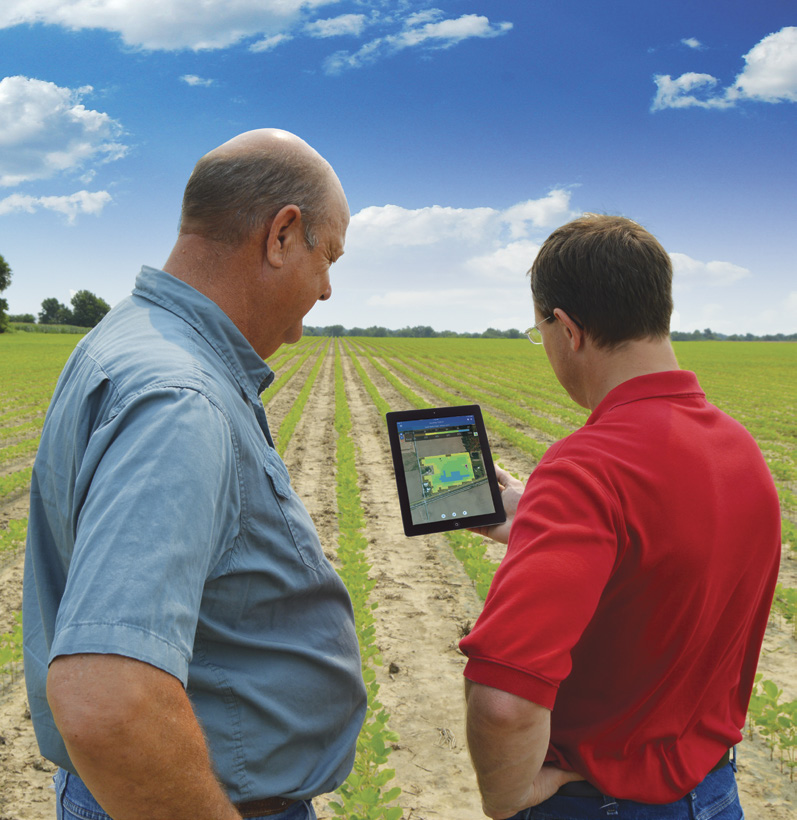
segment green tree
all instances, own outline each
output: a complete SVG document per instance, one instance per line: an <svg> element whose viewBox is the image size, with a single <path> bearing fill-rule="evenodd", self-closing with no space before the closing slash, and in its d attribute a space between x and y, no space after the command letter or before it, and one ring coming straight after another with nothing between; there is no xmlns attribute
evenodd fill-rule
<svg viewBox="0 0 797 820"><path fill-rule="evenodd" d="M106 301L87 290L81 290L73 295L71 302L72 306L72 323L80 327L95 327L110 309L110 305Z"/></svg>
<svg viewBox="0 0 797 820"><path fill-rule="evenodd" d="M42 309L39 313L38 318L40 324L70 324L72 320L72 315L70 310L62 303L55 298L51 297L43 300L41 304Z"/></svg>
<svg viewBox="0 0 797 820"><path fill-rule="evenodd" d="M35 323L37 318L32 314L17 314L13 315L9 315L7 319L11 322L26 323Z"/></svg>
<svg viewBox="0 0 797 820"><path fill-rule="evenodd" d="M1 254L0 257L0 294L11 284L12 272L10 267ZM6 312L8 304L4 298L0 298L0 333L4 332L8 327L8 318Z"/></svg>

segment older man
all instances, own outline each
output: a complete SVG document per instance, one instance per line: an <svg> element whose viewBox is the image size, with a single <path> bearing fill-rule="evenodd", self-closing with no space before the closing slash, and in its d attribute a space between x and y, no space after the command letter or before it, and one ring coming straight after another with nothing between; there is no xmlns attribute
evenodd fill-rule
<svg viewBox="0 0 797 820"><path fill-rule="evenodd" d="M293 820L314 817L310 798L337 787L349 773L366 704L350 601L275 450L260 395L274 376L263 360L302 335L302 319L317 300L330 298L329 266L342 255L349 214L342 187L329 164L301 139L281 130L259 130L241 134L200 159L186 187L179 238L162 271L143 267L134 289L77 348L61 376L46 421L32 479L24 594L25 668L32 716L42 754L58 764L59 816L190 820L272 816Z"/></svg>
<svg viewBox="0 0 797 820"><path fill-rule="evenodd" d="M509 544L479 620L461 645L466 655L468 735L486 812L492 818L605 818L705 818L737 820L742 816L728 750L740 740L779 565L780 519L777 493L759 448L742 426L707 402L694 374L679 369L669 338L672 270L669 257L658 242L638 224L620 217L586 216L555 231L543 245L531 271L536 326L528 331L532 341L541 342L556 376L574 401L592 411L586 425L549 449L525 486L500 470L509 523L487 533Z"/></svg>

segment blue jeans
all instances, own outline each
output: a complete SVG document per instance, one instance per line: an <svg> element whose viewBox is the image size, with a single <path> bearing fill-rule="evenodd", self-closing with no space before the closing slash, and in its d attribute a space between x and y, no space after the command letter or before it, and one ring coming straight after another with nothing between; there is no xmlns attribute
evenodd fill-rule
<svg viewBox="0 0 797 820"><path fill-rule="evenodd" d="M59 768L54 778L57 802L56 804L57 820L111 820L110 816L100 807L80 778ZM310 801L298 801L281 813L262 818L262 820L316 820L316 815Z"/></svg>
<svg viewBox="0 0 797 820"><path fill-rule="evenodd" d="M694 790L678 801L662 805L648 804L608 797L576 797L554 796L540 804L516 814L511 820L745 820L739 800L732 763L708 775Z"/></svg>

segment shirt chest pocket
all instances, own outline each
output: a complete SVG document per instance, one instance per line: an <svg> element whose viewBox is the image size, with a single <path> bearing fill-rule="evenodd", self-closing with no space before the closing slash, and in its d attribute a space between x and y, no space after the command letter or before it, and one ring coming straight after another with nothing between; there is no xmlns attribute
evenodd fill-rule
<svg viewBox="0 0 797 820"><path fill-rule="evenodd" d="M291 537L295 548L304 564L313 569L317 569L323 559L323 551L314 525L304 505L292 488L287 469L276 451L270 447L265 450L264 461L264 469L280 511Z"/></svg>

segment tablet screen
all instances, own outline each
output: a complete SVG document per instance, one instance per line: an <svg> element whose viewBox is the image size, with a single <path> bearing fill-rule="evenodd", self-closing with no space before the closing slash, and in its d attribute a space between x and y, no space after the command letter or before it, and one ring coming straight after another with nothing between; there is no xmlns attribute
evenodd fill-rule
<svg viewBox="0 0 797 820"><path fill-rule="evenodd" d="M388 425L405 532L410 535L498 523L505 519L480 409L476 404L468 406L409 411L387 414Z"/></svg>

